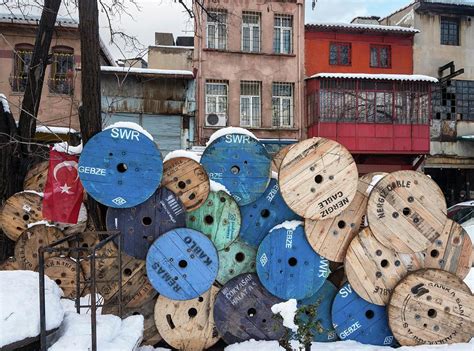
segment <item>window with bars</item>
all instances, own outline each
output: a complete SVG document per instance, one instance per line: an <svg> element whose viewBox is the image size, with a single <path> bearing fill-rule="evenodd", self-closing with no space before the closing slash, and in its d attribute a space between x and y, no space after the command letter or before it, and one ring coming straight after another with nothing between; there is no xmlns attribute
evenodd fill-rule
<svg viewBox="0 0 474 351"><path fill-rule="evenodd" d="M10 80L12 91L17 92L24 92L26 86L29 68L31 62L33 51L33 45L27 44L20 44L15 46L14 57L14 70Z"/></svg>
<svg viewBox="0 0 474 351"><path fill-rule="evenodd" d="M291 54L293 51L293 44L292 40L293 32L293 15L275 15L274 20L274 40L273 45L274 49L274 53L283 54Z"/></svg>
<svg viewBox="0 0 474 351"><path fill-rule="evenodd" d="M240 88L240 126L245 127L261 127L261 82L253 81L241 81Z"/></svg>
<svg viewBox="0 0 474 351"><path fill-rule="evenodd" d="M228 81L212 80L207 80L206 83L206 115L212 114L223 115L227 116L228 100Z"/></svg>
<svg viewBox="0 0 474 351"><path fill-rule="evenodd" d="M214 49L222 50L226 50L227 46L227 12L224 10L210 10L207 14L207 48Z"/></svg>
<svg viewBox="0 0 474 351"><path fill-rule="evenodd" d="M252 12L243 12L242 19L242 51L247 52L260 52L261 48L260 41L261 43L260 29L261 17L260 13Z"/></svg>
<svg viewBox="0 0 474 351"><path fill-rule="evenodd" d="M288 128L293 127L293 112L294 104L293 106L294 92L294 83L283 83L277 82L272 84L272 127L284 127Z"/></svg>
<svg viewBox="0 0 474 351"><path fill-rule="evenodd" d="M391 66L391 50L390 46L373 45L372 44L370 48L371 52L370 61L370 66L376 68L390 68Z"/></svg>
<svg viewBox="0 0 474 351"><path fill-rule="evenodd" d="M59 94L72 95L74 87L74 49L67 47L56 47L51 51L53 52L52 56L51 73L49 88L51 93Z"/></svg>
<svg viewBox="0 0 474 351"><path fill-rule="evenodd" d="M330 55L329 59L331 65L351 65L351 44L349 43L341 43L333 42L331 43L330 44Z"/></svg>
<svg viewBox="0 0 474 351"><path fill-rule="evenodd" d="M459 27L459 20L456 18L445 17L441 17L441 45L449 45L458 46L460 45L459 34L460 34Z"/></svg>

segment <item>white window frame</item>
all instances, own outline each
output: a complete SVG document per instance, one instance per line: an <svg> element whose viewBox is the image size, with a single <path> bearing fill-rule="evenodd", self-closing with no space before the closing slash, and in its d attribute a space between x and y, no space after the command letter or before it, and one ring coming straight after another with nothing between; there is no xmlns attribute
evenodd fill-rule
<svg viewBox="0 0 474 351"><path fill-rule="evenodd" d="M206 81L205 86L206 116L210 114L210 113L214 113L218 115L225 115L227 118L228 108L228 82L226 81ZM226 93L225 95L219 94L208 94L207 89L208 86L224 86L225 88ZM210 105L208 100L212 98L216 100L215 101L216 111L210 111L209 107ZM225 109L221 111L219 107L219 98L224 98L226 99L226 103L224 108Z"/></svg>
<svg viewBox="0 0 474 351"><path fill-rule="evenodd" d="M279 14L274 17L274 53L281 54L293 54L293 16L291 15ZM284 45L284 32L289 31L290 44L289 51L286 51ZM282 25L284 19L291 19L291 26L286 26ZM276 40L277 32L279 33L279 44L275 45ZM275 24L277 19L281 20L279 25Z"/></svg>
<svg viewBox="0 0 474 351"><path fill-rule="evenodd" d="M221 50L227 50L227 18L228 18L226 10L210 10L207 15L206 36L206 47L210 49ZM224 29L222 46L220 47L221 42L219 40L220 36L219 35L223 27L223 31ZM213 38L210 37L209 32L210 27L214 28L214 34ZM225 17L225 21L220 23L218 19L222 15ZM213 46L209 45L213 41ZM210 18L215 16L215 19Z"/></svg>
<svg viewBox="0 0 474 351"><path fill-rule="evenodd" d="M272 83L272 127L276 128L280 127L281 128L292 128L294 121L294 83L277 82ZM286 86L291 88L291 96L281 95L274 95L274 88L277 86ZM284 105L285 100L289 102L290 109L289 112L289 124L285 124L283 119L284 119L283 115ZM275 108L277 108L278 112L277 120L275 120ZM275 100L277 102L275 105Z"/></svg>
<svg viewBox="0 0 474 351"><path fill-rule="evenodd" d="M259 81L241 81L240 106L240 127L249 127L258 128L261 126L262 104L261 91L262 93L261 82ZM251 85L258 90L258 95L254 94L242 94L242 88L245 83ZM243 110L244 101L248 101L248 110L249 114L248 119L248 123L244 121ZM258 99L258 109L256 109L257 113L258 114L254 115L255 105L255 100Z"/></svg>
<svg viewBox="0 0 474 351"><path fill-rule="evenodd" d="M241 42L241 50L244 52L261 52L261 14L257 12L242 12L242 26L241 31L242 29ZM247 51L244 47L244 31L245 27L249 29L249 48ZM255 16L258 20L258 24L252 23L245 23L244 18L246 16ZM258 42L256 43L254 39L254 32L258 30Z"/></svg>

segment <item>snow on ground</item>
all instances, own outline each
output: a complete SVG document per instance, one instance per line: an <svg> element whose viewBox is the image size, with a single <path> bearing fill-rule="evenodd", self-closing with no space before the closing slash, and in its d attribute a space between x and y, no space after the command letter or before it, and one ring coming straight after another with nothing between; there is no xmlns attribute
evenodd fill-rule
<svg viewBox="0 0 474 351"><path fill-rule="evenodd" d="M31 271L0 271L0 347L32 337L36 337L40 334L39 291L39 273ZM64 312L60 300L63 293L56 283L45 276L46 327L48 331L59 327L64 317Z"/></svg>
<svg viewBox="0 0 474 351"><path fill-rule="evenodd" d="M112 315L97 315L97 349L103 351L132 351L141 343L144 327L144 319L142 315L131 316L123 320L116 316ZM91 320L90 315L84 314L80 315L74 312L66 312L63 324L58 332L59 339L49 348L49 351L88 351L91 347Z"/></svg>
<svg viewBox="0 0 474 351"><path fill-rule="evenodd" d="M213 180L210 180L210 190L214 192L223 191L229 195L231 195L229 191L224 185Z"/></svg>
<svg viewBox="0 0 474 351"><path fill-rule="evenodd" d="M474 268L471 268L471 269L468 275L464 280L466 284L470 287L472 293L474 293Z"/></svg>
<svg viewBox="0 0 474 351"><path fill-rule="evenodd" d="M257 140L258 140L256 136L251 132L246 129L238 127L225 127L227 128L222 128L213 133L210 137L208 143L207 141L206 146L210 145L212 142L222 136L229 134L242 134L247 135Z"/></svg>
<svg viewBox="0 0 474 351"><path fill-rule="evenodd" d="M303 223L302 221L295 220L291 220L293 221L286 221L272 228L269 232L271 232L275 230L283 228L289 230L296 230L297 227L304 224Z"/></svg>
<svg viewBox="0 0 474 351"><path fill-rule="evenodd" d="M291 330L295 333L298 331L298 327L294 321L297 310L297 303L296 299L290 299L288 301L273 305L271 308L273 314L280 314L283 319L283 325Z"/></svg>
<svg viewBox="0 0 474 351"><path fill-rule="evenodd" d="M389 347L367 345L347 340L349 341L340 341L328 343L312 343L311 351L349 351L394 351L445 351L472 351L474 347L474 340L471 340L471 343L447 345L425 345L413 347L403 347L396 349ZM226 347L224 351L285 351L285 349L279 345L277 341L259 341L251 340L240 343L231 345ZM305 350L296 342L292 342L291 345L294 351Z"/></svg>
<svg viewBox="0 0 474 351"><path fill-rule="evenodd" d="M192 159L196 161L196 162L200 162L200 156L195 153L195 152L184 150L176 150L167 154L163 161L164 162L165 162L171 159L176 158L183 157Z"/></svg>
<svg viewBox="0 0 474 351"><path fill-rule="evenodd" d="M143 134L151 140L153 141L154 139L152 135L142 127L136 123L130 122L125 122L121 121L123 122L117 122L111 125L104 128L103 130L105 130L115 128L126 128L135 130Z"/></svg>
<svg viewBox="0 0 474 351"><path fill-rule="evenodd" d="M61 303L65 312L76 312L75 301L75 300L63 298L62 300L61 298ZM91 299L91 294L87 294L86 296L80 298L80 305L84 306L86 305L90 305L92 304ZM105 302L103 298L100 294L96 294L96 305L101 305ZM81 314L90 314L91 312L91 308L89 307L81 307L80 310ZM101 314L102 310L102 307L97 307L96 312L97 314Z"/></svg>

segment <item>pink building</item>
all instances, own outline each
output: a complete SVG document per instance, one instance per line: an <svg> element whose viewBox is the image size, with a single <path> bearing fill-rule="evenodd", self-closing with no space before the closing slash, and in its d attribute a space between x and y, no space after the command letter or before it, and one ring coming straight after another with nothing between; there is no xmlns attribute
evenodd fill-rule
<svg viewBox="0 0 474 351"><path fill-rule="evenodd" d="M196 75L196 91L197 111L196 121L197 143L203 144L215 130L227 126L239 126L249 129L261 139L271 139L275 146L303 138L305 134L303 98L304 94L304 0L275 1L236 0L205 0L203 8L195 4L195 35L194 68Z"/></svg>

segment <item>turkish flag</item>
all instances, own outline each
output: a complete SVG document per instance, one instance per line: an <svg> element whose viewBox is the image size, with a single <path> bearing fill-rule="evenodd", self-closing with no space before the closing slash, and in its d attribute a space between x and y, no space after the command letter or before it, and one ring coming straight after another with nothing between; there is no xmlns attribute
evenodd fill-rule
<svg viewBox="0 0 474 351"><path fill-rule="evenodd" d="M83 187L79 179L78 172L78 157L76 156L60 152L50 149L50 154L48 174L44 192L43 205L42 213L44 218L51 221L77 225L79 212L83 198Z"/></svg>

